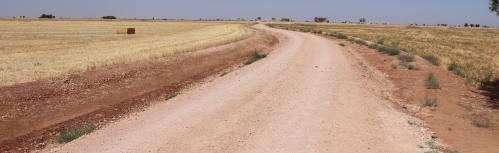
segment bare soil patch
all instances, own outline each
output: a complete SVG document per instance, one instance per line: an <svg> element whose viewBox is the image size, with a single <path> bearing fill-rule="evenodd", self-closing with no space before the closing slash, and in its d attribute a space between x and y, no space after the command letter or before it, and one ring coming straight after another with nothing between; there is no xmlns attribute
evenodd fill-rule
<svg viewBox="0 0 499 153"><path fill-rule="evenodd" d="M92 124L101 127L107 123L112 122L133 112L140 111L157 101L164 100L166 96L179 92L183 88L194 83L199 82L209 76L223 72L234 66L239 65L256 51L270 51L272 46L279 42L275 37L257 31L257 35L251 38L227 45L190 53L176 55L151 61L136 63L115 65L71 75L62 79L42 80L32 82L0 87L0 152L12 151L17 152L27 152L31 150L43 148L49 143L53 143L58 134L69 129L81 127L88 124Z"/></svg>
<svg viewBox="0 0 499 153"><path fill-rule="evenodd" d="M386 74L387 78L394 84L395 88L392 94L398 104L400 110L424 120L427 126L436 133L434 137L440 139L445 143L449 145L454 149L460 152L477 152L490 153L499 151L499 131L498 127L499 115L497 108L498 99L497 94L493 93L496 89L478 90L467 85L464 79L452 73L432 64L417 56L414 62L418 67L414 70L409 70L408 68L401 66L396 56L388 56L380 53L374 49L344 41L338 40L343 43L352 51L361 56L368 65L372 66ZM440 89L428 89L426 85L427 76L432 73L438 80ZM424 104L428 99L436 100L436 106L432 107L425 107ZM479 127L476 122L482 125L484 119L489 121L488 128ZM337 39L330 36L330 39Z"/></svg>

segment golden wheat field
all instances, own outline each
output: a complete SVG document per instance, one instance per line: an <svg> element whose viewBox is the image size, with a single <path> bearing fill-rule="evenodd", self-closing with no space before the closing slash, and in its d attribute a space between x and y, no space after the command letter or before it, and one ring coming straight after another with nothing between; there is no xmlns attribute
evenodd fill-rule
<svg viewBox="0 0 499 153"><path fill-rule="evenodd" d="M338 32L347 35L367 40L373 42L381 42L388 46L398 48L421 56L432 55L437 56L440 60L441 65L445 68L451 63L455 63L462 68L466 79L471 82L485 82L499 79L499 29L483 29L436 27L422 27L394 25L364 25L342 24L276 24L275 26L282 28L287 28L293 30L301 30L305 29L312 30L319 30L323 32Z"/></svg>
<svg viewBox="0 0 499 153"><path fill-rule="evenodd" d="M0 22L0 85L6 85L56 77L75 72L82 71L112 64L133 62L167 56L175 53L192 51L232 42L246 38L254 34L254 30L249 28L249 24L221 23L209 22L161 22L139 21L49 21L37 20L31 21L5 20ZM117 34L117 30L130 27L136 28L136 34L132 35Z"/></svg>

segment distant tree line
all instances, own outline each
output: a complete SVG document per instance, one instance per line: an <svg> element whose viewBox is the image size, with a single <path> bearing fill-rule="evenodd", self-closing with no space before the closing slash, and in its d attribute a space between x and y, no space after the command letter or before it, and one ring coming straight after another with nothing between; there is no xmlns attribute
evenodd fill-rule
<svg viewBox="0 0 499 153"><path fill-rule="evenodd" d="M315 22L319 23L328 21L327 18L323 17L315 17L314 19L314 23Z"/></svg>
<svg viewBox="0 0 499 153"><path fill-rule="evenodd" d="M54 15L50 14L43 14L38 18L45 18L48 19L46 18L51 19L56 18Z"/></svg>
<svg viewBox="0 0 499 153"><path fill-rule="evenodd" d="M359 21L361 23L366 23L367 22L366 18L360 18Z"/></svg>
<svg viewBox="0 0 499 153"><path fill-rule="evenodd" d="M284 22L291 22L291 19L289 18L281 18L281 20L279 21Z"/></svg>
<svg viewBox="0 0 499 153"><path fill-rule="evenodd" d="M482 26L479 24L470 24L466 23L465 22L464 27L472 27L473 28L474 27L478 28Z"/></svg>
<svg viewBox="0 0 499 153"><path fill-rule="evenodd" d="M103 16L102 19L118 19L114 16ZM153 17L153 19L154 19L154 18Z"/></svg>

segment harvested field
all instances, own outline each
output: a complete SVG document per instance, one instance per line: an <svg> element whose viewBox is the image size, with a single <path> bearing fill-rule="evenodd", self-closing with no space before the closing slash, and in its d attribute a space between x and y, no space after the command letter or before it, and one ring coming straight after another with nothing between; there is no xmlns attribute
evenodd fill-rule
<svg viewBox="0 0 499 153"><path fill-rule="evenodd" d="M0 85L9 85L43 79L55 79L73 72L79 72L113 64L134 62L168 56L175 53L186 52L202 49L232 42L246 38L254 34L254 31L243 24L200 22L153 22L131 21L14 21L5 20L0 22ZM133 27L137 30L135 35L127 35L117 34L117 30L129 28Z"/></svg>
<svg viewBox="0 0 499 153"><path fill-rule="evenodd" d="M462 76L471 84L480 85L480 83L487 83L499 80L499 29L467 28L428 27L405 26L391 25L360 25L338 24L274 24L273 26L292 30L330 32L338 32L347 35L386 45L416 54L421 56L434 55L440 60L441 66L446 69L453 63L457 64L462 72Z"/></svg>
<svg viewBox="0 0 499 153"><path fill-rule="evenodd" d="M78 128L89 124L97 126L97 129L109 123L125 117L131 113L145 110L148 106L157 103L164 102L170 96L193 84L201 82L210 76L227 73L234 67L240 65L253 54L255 50L267 53L278 42L273 36L259 32L253 36L237 42L188 53L174 55L159 59L100 67L86 72L73 74L66 78L51 80L43 80L0 87L0 113L0 152L8 151L21 152L27 152L33 149L40 149L52 144L60 133L74 128Z"/></svg>

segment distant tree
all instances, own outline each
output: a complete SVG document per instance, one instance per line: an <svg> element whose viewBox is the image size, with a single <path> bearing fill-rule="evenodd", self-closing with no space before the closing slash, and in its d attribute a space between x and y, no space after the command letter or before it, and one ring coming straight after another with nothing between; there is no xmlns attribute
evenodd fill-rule
<svg viewBox="0 0 499 153"><path fill-rule="evenodd" d="M262 17L257 17L258 22L259 21L262 20Z"/></svg>
<svg viewBox="0 0 499 153"><path fill-rule="evenodd" d="M102 19L118 19L114 16L103 16ZM153 17L153 19L154 19L154 18Z"/></svg>
<svg viewBox="0 0 499 153"><path fill-rule="evenodd" d="M276 21L277 19L274 17L271 18L272 21Z"/></svg>
<svg viewBox="0 0 499 153"><path fill-rule="evenodd" d="M469 24L470 27L475 27L475 24Z"/></svg>
<svg viewBox="0 0 499 153"><path fill-rule="evenodd" d="M470 24L466 23L465 22L464 27L468 27L469 25Z"/></svg>
<svg viewBox="0 0 499 153"><path fill-rule="evenodd" d="M290 22L292 20L288 18L281 18L281 21L284 22Z"/></svg>
<svg viewBox="0 0 499 153"><path fill-rule="evenodd" d="M359 21L361 23L366 23L368 21L364 18L360 18Z"/></svg>
<svg viewBox="0 0 499 153"><path fill-rule="evenodd" d="M324 22L328 19L324 17L315 17L314 20L314 22L319 22L317 23L322 22Z"/></svg>
<svg viewBox="0 0 499 153"><path fill-rule="evenodd" d="M499 0L490 0L490 8L489 6L490 11L495 12L499 17Z"/></svg>
<svg viewBox="0 0 499 153"><path fill-rule="evenodd" d="M55 16L51 14L43 14L38 18L49 18L50 19L55 18Z"/></svg>
<svg viewBox="0 0 499 153"><path fill-rule="evenodd" d="M475 27L479 28L481 25L479 24L475 24Z"/></svg>

